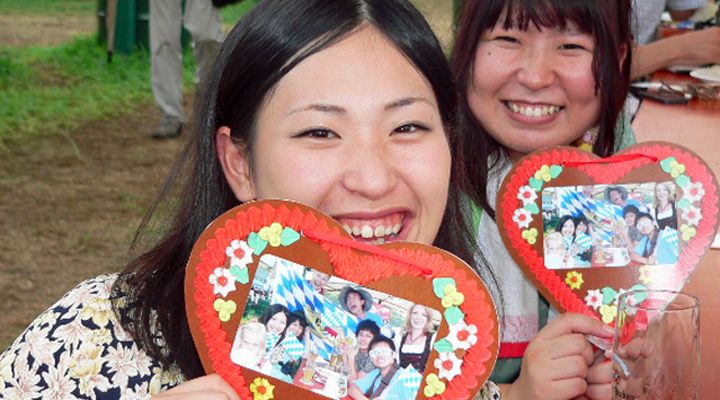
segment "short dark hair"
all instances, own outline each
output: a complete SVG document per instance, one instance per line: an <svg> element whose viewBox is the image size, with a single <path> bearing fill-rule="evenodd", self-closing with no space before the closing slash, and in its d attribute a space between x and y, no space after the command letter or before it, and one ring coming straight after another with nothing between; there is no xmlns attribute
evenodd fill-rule
<svg viewBox="0 0 720 400"><path fill-rule="evenodd" d="M371 341L368 347L369 350L372 350L374 346L375 346L380 343L386 343L391 349L394 353L396 350L396 348L394 343L393 340L383 335L378 335Z"/></svg>
<svg viewBox="0 0 720 400"><path fill-rule="evenodd" d="M640 213L639 209L635 206L631 204L629 204L623 208L623 216L628 215L626 214L631 213L635 214L636 218L637 219L640 214Z"/></svg>
<svg viewBox="0 0 720 400"><path fill-rule="evenodd" d="M372 320L367 319L361 321L357 326L355 334L358 335L360 331L364 330L369 332L373 335L375 339L380 333L380 329L376 322Z"/></svg>

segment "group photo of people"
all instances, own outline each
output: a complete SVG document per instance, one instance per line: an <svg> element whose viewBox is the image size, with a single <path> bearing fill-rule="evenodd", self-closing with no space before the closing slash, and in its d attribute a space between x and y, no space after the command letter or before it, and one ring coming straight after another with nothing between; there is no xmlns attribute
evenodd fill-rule
<svg viewBox="0 0 720 400"><path fill-rule="evenodd" d="M543 243L545 266L550 269L602 267L624 267L630 265L672 265L677 263L679 251L678 242L678 220L676 208L676 194L678 190L672 181L631 184L560 187L545 188L542 193L544 233Z"/></svg>
<svg viewBox="0 0 720 400"><path fill-rule="evenodd" d="M265 255L260 260L250 291L249 300L234 338L230 357L234 363L331 398L349 397L355 399L410 399L416 397L441 320L441 313L429 307L359 285L272 255Z"/></svg>

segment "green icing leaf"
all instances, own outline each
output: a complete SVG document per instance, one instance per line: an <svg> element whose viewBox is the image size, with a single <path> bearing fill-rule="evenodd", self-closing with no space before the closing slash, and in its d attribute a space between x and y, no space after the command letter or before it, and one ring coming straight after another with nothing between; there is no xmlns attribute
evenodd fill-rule
<svg viewBox="0 0 720 400"><path fill-rule="evenodd" d="M678 185L679 186L684 189L685 188L692 183L690 179L687 175L683 174L678 176L675 180Z"/></svg>
<svg viewBox="0 0 720 400"><path fill-rule="evenodd" d="M446 310L444 314L447 321L450 325L456 324L456 323L464 318L464 314L460 309L459 307L455 306L454 306L447 309Z"/></svg>
<svg viewBox="0 0 720 400"><path fill-rule="evenodd" d="M552 165L550 168L550 173L552 178L554 179L558 177L562 172L563 171L563 167L558 165Z"/></svg>
<svg viewBox="0 0 720 400"><path fill-rule="evenodd" d="M635 293L634 296L635 304L637 304L641 303L646 300L650 293L646 291L648 289L646 286L639 284L632 286L630 290L645 290L645 291L646 292Z"/></svg>
<svg viewBox="0 0 720 400"><path fill-rule="evenodd" d="M676 158L674 157L670 157L661 161L660 164L661 168L667 173L670 173L672 169L671 166L673 162L677 162Z"/></svg>
<svg viewBox="0 0 720 400"><path fill-rule="evenodd" d="M439 340L435 343L433 347L440 353L453 352L453 348L452 344L446 339L444 337L443 339Z"/></svg>
<svg viewBox="0 0 720 400"><path fill-rule="evenodd" d="M444 288L448 285L456 285L456 281L452 278L434 278L433 281L433 289L434 293L437 297L442 299L445 295Z"/></svg>
<svg viewBox="0 0 720 400"><path fill-rule="evenodd" d="M617 295L617 291L610 287L606 287L602 289L603 299L603 304L605 305L609 305L616 301Z"/></svg>
<svg viewBox="0 0 720 400"><path fill-rule="evenodd" d="M541 191L543 185L543 181L535 178L533 177L532 176L529 180L529 186L531 186L534 190L538 192Z"/></svg>
<svg viewBox="0 0 720 400"><path fill-rule="evenodd" d="M692 206L692 202L686 198L684 198L677 202L677 207L681 209L686 209Z"/></svg>
<svg viewBox="0 0 720 400"><path fill-rule="evenodd" d="M529 203L524 206L524 209L528 211L532 214L537 214L539 213L539 209L536 203Z"/></svg>
<svg viewBox="0 0 720 400"><path fill-rule="evenodd" d="M243 268L240 267L236 265L237 266L232 266L230 269L230 273L234 276L235 276L237 281L242 284L247 284L249 281L249 274L248 269L247 267Z"/></svg>
<svg viewBox="0 0 720 400"><path fill-rule="evenodd" d="M257 256L261 255L267 246L268 242L264 240L255 232L251 232L248 237L248 244L253 250L253 254L257 255Z"/></svg>
<svg viewBox="0 0 720 400"><path fill-rule="evenodd" d="M288 246L294 243L300 239L300 234L296 231L293 229L289 227L285 227L282 232L281 237L281 242L282 246Z"/></svg>

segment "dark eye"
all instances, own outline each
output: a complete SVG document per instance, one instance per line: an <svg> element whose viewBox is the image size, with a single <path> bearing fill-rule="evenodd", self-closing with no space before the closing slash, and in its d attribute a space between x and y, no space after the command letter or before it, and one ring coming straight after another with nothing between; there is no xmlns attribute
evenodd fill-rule
<svg viewBox="0 0 720 400"><path fill-rule="evenodd" d="M315 139L327 139L340 138L337 134L331 130L319 128L309 129L299 133L293 137L297 138L301 138L305 137Z"/></svg>
<svg viewBox="0 0 720 400"><path fill-rule="evenodd" d="M516 44L520 43L521 42L517 39L511 36L508 36L502 35L500 36L496 36L494 39L494 40L504 42Z"/></svg>
<svg viewBox="0 0 720 400"><path fill-rule="evenodd" d="M404 134L415 133L422 131L429 131L430 129L424 125L413 123L409 124L405 124L399 127L394 130L394 133L400 133Z"/></svg>
<svg viewBox="0 0 720 400"><path fill-rule="evenodd" d="M563 50L587 50L587 48L582 45L574 43L568 43L564 44L561 44L559 48Z"/></svg>

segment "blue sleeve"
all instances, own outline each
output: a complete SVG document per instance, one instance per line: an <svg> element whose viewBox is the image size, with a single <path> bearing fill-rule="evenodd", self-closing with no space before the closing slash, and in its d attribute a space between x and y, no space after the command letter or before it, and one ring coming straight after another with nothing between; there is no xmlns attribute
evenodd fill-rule
<svg viewBox="0 0 720 400"><path fill-rule="evenodd" d="M355 381L355 385L364 393L368 391L373 382L380 372L377 368L376 368L362 378Z"/></svg>

